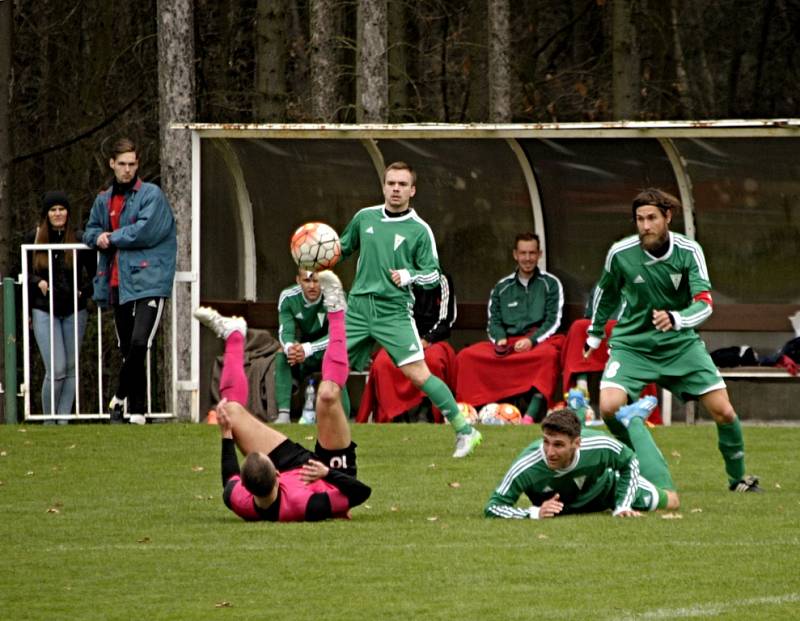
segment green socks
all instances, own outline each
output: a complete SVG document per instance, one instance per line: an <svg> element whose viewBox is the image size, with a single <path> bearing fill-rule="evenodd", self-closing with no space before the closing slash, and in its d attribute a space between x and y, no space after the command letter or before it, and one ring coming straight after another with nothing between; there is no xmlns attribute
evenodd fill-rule
<svg viewBox="0 0 800 621"><path fill-rule="evenodd" d="M526 412L526 415L530 416L537 423L544 419L543 412L546 412L544 396L542 394L534 389L534 393L532 395L531 400Z"/></svg>
<svg viewBox="0 0 800 621"><path fill-rule="evenodd" d="M434 375L430 375L420 389L429 397L431 401L443 414L453 427L456 433L470 433L472 430L471 424L467 423L460 411L452 393L446 384L439 378Z"/></svg>
<svg viewBox="0 0 800 621"><path fill-rule="evenodd" d="M742 429L737 415L732 423L723 424L717 423L718 439L718 447L725 464L725 469L731 483L739 481L743 478L745 473L744 456L744 445Z"/></svg>

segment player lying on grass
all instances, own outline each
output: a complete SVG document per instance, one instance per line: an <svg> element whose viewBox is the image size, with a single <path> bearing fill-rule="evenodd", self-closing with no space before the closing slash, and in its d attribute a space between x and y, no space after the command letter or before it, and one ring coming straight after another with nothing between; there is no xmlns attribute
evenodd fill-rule
<svg viewBox="0 0 800 621"><path fill-rule="evenodd" d="M490 498L484 510L486 517L526 519L541 519L561 515L612 510L614 516L637 517L641 511L654 511L658 509L679 509L679 500L666 463L644 422L657 404L655 397L646 397L633 404L622 408L616 414L617 420L627 428L636 452L602 432L583 429L575 413L567 408L557 410L549 414L541 424L543 437L530 444L516 459ZM526 494L534 506L527 508L514 507L522 494Z"/></svg>
<svg viewBox="0 0 800 621"><path fill-rule="evenodd" d="M323 358L322 375L316 403L318 438L314 454L257 419L246 408L248 387L243 367L246 321L238 317L223 317L215 309L200 307L195 312L196 318L225 340L224 362L220 382L221 400L216 409L222 437L222 461L223 500L228 507L245 520L308 521L349 517L349 509L363 503L370 495L372 489L357 480L356 448L341 402L341 391L349 372L344 321L344 294L338 279L331 271L319 274L328 313L329 344ZM246 455L240 471L235 445Z"/></svg>

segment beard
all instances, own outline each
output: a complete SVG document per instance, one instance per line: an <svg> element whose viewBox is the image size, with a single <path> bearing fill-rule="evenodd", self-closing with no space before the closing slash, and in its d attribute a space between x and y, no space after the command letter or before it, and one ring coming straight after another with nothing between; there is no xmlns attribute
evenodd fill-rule
<svg viewBox="0 0 800 621"><path fill-rule="evenodd" d="M664 245L668 240L668 233L665 231L660 237L653 234L639 234L640 243L643 248L648 251L656 250Z"/></svg>

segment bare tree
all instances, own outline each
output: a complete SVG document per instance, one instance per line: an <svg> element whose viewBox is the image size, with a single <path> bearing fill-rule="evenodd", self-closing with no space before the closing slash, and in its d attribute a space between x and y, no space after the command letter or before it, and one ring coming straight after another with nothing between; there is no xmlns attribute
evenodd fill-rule
<svg viewBox="0 0 800 621"><path fill-rule="evenodd" d="M410 111L409 88L408 43L405 36L408 19L405 2L389 2L388 11L388 47L389 109L390 117L393 122L405 120Z"/></svg>
<svg viewBox="0 0 800 621"><path fill-rule="evenodd" d="M162 186L176 214L178 233L178 249L177 266L178 272L191 272L191 149L191 136L188 131L170 129L170 123L193 121L194 112L194 85L193 0L158 0L158 40L159 110ZM179 380L190 377L191 343L190 333L192 312L189 290L185 285L179 283L176 288L174 313L176 320L177 352L172 364L176 365ZM191 411L191 402L186 393L179 391L176 415L185 415Z"/></svg>
<svg viewBox="0 0 800 621"><path fill-rule="evenodd" d="M256 64L256 88L257 98L255 114L258 121L281 122L286 120L286 50L287 46L286 25L286 11L285 0L258 0L256 18L256 42L255 46Z"/></svg>
<svg viewBox="0 0 800 621"><path fill-rule="evenodd" d="M335 0L316 0L310 3L310 33L311 115L314 121L329 122L335 120L337 110L336 87L337 69L335 39L335 24L336 20L335 5Z"/></svg>
<svg viewBox="0 0 800 621"><path fill-rule="evenodd" d="M489 121L497 123L510 122L512 117L511 108L510 61L509 63L510 45L509 0L488 0L488 34L489 48L488 52L489 100Z"/></svg>
<svg viewBox="0 0 800 621"><path fill-rule="evenodd" d="M356 118L358 123L379 123L388 121L388 68L387 45L387 0L362 0L358 3L357 16L357 97Z"/></svg>
<svg viewBox="0 0 800 621"><path fill-rule="evenodd" d="M9 191L10 187L9 179L11 168L11 141L9 120L10 115L12 37L12 2L8 0L0 0L0 277L6 276L10 270L11 255L9 251L11 247L11 203Z"/></svg>
<svg viewBox="0 0 800 621"><path fill-rule="evenodd" d="M612 105L613 117L618 120L636 118L638 109L640 63L636 29L634 23L635 6L639 0L612 0L612 65Z"/></svg>

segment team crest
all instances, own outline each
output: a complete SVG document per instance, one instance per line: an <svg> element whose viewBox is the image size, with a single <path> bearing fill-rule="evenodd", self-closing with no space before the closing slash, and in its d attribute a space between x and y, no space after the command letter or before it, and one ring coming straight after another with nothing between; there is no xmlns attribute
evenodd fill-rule
<svg viewBox="0 0 800 621"><path fill-rule="evenodd" d="M324 325L324 321L326 317L326 313L317 313L317 315L319 323L320 326Z"/></svg>
<svg viewBox="0 0 800 621"><path fill-rule="evenodd" d="M370 226L364 231L369 234L374 234L374 230L372 226Z"/></svg>
<svg viewBox="0 0 800 621"><path fill-rule="evenodd" d="M586 476L578 476L580 477L576 477L573 479L575 483L579 489L582 489L586 479Z"/></svg>
<svg viewBox="0 0 800 621"><path fill-rule="evenodd" d="M670 277L674 286L676 290L679 288L682 278L682 274L670 274Z"/></svg>
<svg viewBox="0 0 800 621"><path fill-rule="evenodd" d="M400 245L404 242L405 238L403 236L396 234L394 238L394 250L396 251Z"/></svg>

